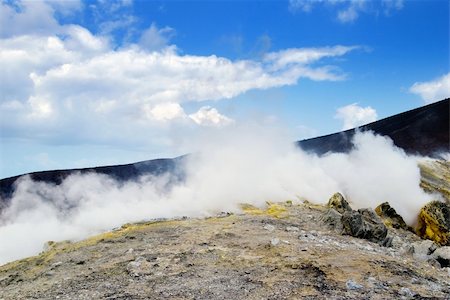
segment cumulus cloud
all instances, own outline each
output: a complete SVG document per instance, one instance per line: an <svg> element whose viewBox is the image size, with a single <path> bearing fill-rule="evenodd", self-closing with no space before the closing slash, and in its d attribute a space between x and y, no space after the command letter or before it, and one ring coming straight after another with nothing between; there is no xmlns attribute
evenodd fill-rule
<svg viewBox="0 0 450 300"><path fill-rule="evenodd" d="M69 1L48 1L2 1L0 4L0 38L8 37L26 34L52 34L60 31L62 27L54 17L55 12L67 15L74 11L77 11L81 9L82 5L81 1L77 0Z"/></svg>
<svg viewBox="0 0 450 300"><path fill-rule="evenodd" d="M354 139L355 148L348 154L331 154L321 157L303 152L294 146L282 131L256 126L232 126L206 136L201 145L203 151L190 157L184 166L186 177L182 182L174 182L170 175L165 174L160 177L144 177L129 183L118 182L106 176L93 174L70 176L57 186L40 182L34 182L28 177L22 178L8 208L4 210L0 216L0 264L40 252L45 242L51 240L80 239L124 224L156 218L189 216L196 217L206 216L224 211L238 212L240 202L264 207L265 201L281 201L292 200L299 203L303 198L315 203L325 204L334 192L342 192L350 202L353 208L374 207L387 200L405 219L408 224L414 224L420 208L434 197L423 192L420 187L420 171L417 165L418 158L408 156L387 138L359 132Z"/></svg>
<svg viewBox="0 0 450 300"><path fill-rule="evenodd" d="M158 121L169 121L175 119L182 118L186 116L184 111L182 107L177 103L163 103L157 105L153 107L148 107L143 108L146 109L147 117L151 118Z"/></svg>
<svg viewBox="0 0 450 300"><path fill-rule="evenodd" d="M107 120L112 118L117 127L116 138L120 138L123 128L152 129L157 121L166 122L173 120L191 121L199 125L228 122L229 118L222 116L213 109L199 111L197 115L187 118L182 107L183 103L215 100L230 99L253 89L265 89L296 84L301 77L313 80L342 80L345 76L334 67L327 65L315 66L324 59L342 56L358 48L354 46L339 46L319 48L303 48L289 49L265 54L261 60L232 60L214 55L208 56L182 55L177 52L176 47L166 47L168 40L147 42L152 51L135 44L124 48L114 49L107 38L95 35L79 25L66 25L59 35L20 35L0 40L0 66L2 70L0 111L8 116L1 121L2 126L13 127L18 131L25 130L29 138L36 136L51 138L66 136L69 132L62 130L71 128L90 127L89 135L94 141L96 133L101 140L110 129ZM148 39L167 31L151 25ZM80 130L73 138L83 138Z"/></svg>
<svg viewBox="0 0 450 300"><path fill-rule="evenodd" d="M338 108L336 113L335 118L343 121L343 125L342 130L345 130L360 126L377 120L377 114L376 110L369 106L365 107L361 107L356 103L352 104Z"/></svg>
<svg viewBox="0 0 450 300"><path fill-rule="evenodd" d="M352 23L358 19L361 13L368 13L378 15L381 11L384 15L389 16L394 11L403 9L404 4L404 0L386 0L378 1L356 0L333 0L329 1L323 0L289 0L289 10L294 13L298 11L301 11L305 13L309 13L313 10L315 6L326 6L337 10L336 17L337 20L342 23Z"/></svg>
<svg viewBox="0 0 450 300"><path fill-rule="evenodd" d="M234 122L232 119L219 113L218 110L209 106L204 106L199 109L196 113L188 115L193 121L199 125L210 126L223 126L228 125Z"/></svg>
<svg viewBox="0 0 450 300"><path fill-rule="evenodd" d="M426 103L430 103L450 97L450 73L449 73L430 81L424 82L417 82L412 85L409 90L413 93L419 95Z"/></svg>

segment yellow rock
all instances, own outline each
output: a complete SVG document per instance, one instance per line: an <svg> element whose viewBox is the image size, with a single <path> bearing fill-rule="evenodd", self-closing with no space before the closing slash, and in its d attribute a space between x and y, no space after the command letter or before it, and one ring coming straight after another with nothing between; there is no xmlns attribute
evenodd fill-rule
<svg viewBox="0 0 450 300"><path fill-rule="evenodd" d="M417 234L423 238L429 239L435 242L440 245L450 245L450 205L442 202L436 201L432 201L424 206L420 211L418 221Z"/></svg>

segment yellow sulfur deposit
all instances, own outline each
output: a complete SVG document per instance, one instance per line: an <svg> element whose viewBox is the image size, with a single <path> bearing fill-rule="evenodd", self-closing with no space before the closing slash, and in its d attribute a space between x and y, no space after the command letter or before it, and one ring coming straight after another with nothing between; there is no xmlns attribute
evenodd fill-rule
<svg viewBox="0 0 450 300"><path fill-rule="evenodd" d="M418 221L417 234L423 238L429 239L434 241L440 245L450 245L450 205L437 201L432 201L424 206L420 211Z"/></svg>

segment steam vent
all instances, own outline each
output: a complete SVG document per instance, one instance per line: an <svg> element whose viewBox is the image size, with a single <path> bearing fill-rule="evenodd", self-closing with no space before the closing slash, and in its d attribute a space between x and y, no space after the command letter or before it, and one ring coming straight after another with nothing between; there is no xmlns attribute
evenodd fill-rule
<svg viewBox="0 0 450 300"><path fill-rule="evenodd" d="M149 218L140 222L131 222L85 239L45 240L44 247L33 256L6 261L0 267L0 299L230 299L337 299L447 299L450 294L450 204L448 196L450 190L449 161L438 155L448 146L448 125L449 98L433 104L363 126L358 130L370 130L389 137L398 148L394 153L403 159L407 154L428 155L411 168L421 175L420 187L416 187L429 201L415 214L416 223L409 222L411 216L402 215L403 208L396 202L382 200L374 207L365 207L354 194L334 191L319 203L300 198L272 202L246 203L237 202L226 211L191 217ZM74 211L82 208L73 203L68 193L62 203L50 196L52 191L61 191L73 177L88 178L89 185L108 181L108 189L113 191L102 209L107 209L107 203L118 205L114 198L121 193L113 184L135 191L136 181L145 178L169 178L158 192L169 190L174 186L186 184L187 172L182 168L192 155L177 158L153 160L124 165L71 170L59 170L33 173L1 180L2 213L11 214L13 208L30 198L33 189L42 188L40 196L44 195L46 208L58 207L65 218L71 217ZM355 150L350 142L357 130L350 130L337 134L302 141L297 144L309 155L328 156L335 152L345 154ZM25 190L27 197L17 198ZM11 246L4 244L0 253ZM125 198L131 205L135 198ZM92 174L102 174L98 179ZM87 188L82 196L87 198Z"/></svg>

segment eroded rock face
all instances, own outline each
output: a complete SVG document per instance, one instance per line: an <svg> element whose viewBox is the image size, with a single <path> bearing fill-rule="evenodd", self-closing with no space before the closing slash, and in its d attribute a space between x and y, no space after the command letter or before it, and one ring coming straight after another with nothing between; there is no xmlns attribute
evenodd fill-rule
<svg viewBox="0 0 450 300"><path fill-rule="evenodd" d="M404 220L388 202L384 202L375 208L375 211L379 217L383 220L383 222L386 226L391 227L398 229L411 230L411 228L406 224Z"/></svg>
<svg viewBox="0 0 450 300"><path fill-rule="evenodd" d="M330 228L335 230L336 232L341 233L343 230L342 218L342 214L332 208L328 208L321 217L321 221L328 225Z"/></svg>
<svg viewBox="0 0 450 300"><path fill-rule="evenodd" d="M381 220L375 213L372 209L361 209L357 211L345 212L342 216L343 230L343 234L347 234L359 238L366 239L373 242L379 243L386 246L390 246L391 241L387 240L386 239L388 231L386 227Z"/></svg>
<svg viewBox="0 0 450 300"><path fill-rule="evenodd" d="M432 201L423 207L420 211L418 219L417 233L420 237L432 240L438 244L442 246L450 246L450 205L442 202L436 201Z"/></svg>
<svg viewBox="0 0 450 300"><path fill-rule="evenodd" d="M329 199L327 207L335 209L338 212L342 214L346 212L347 211L352 211L352 209L349 204L343 196L343 195L339 193L336 193Z"/></svg>
<svg viewBox="0 0 450 300"><path fill-rule="evenodd" d="M392 244L392 240L387 237L388 230L387 229L383 222L372 209L366 209L352 210L350 206L343 196L339 193L335 193L330 199L327 206L330 207L324 213L320 219L331 228L343 234L375 242L385 246L389 246Z"/></svg>

